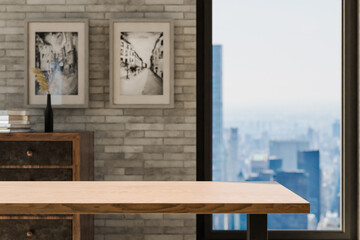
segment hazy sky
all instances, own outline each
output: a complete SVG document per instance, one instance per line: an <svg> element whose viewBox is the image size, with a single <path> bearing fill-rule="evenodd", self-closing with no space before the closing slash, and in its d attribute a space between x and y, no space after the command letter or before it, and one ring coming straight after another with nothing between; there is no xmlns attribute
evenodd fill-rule
<svg viewBox="0 0 360 240"><path fill-rule="evenodd" d="M341 0L213 0L213 43L223 45L223 100L225 113L238 108L265 109L305 109L315 107L319 109L326 108L332 109L340 105L341 89Z"/></svg>

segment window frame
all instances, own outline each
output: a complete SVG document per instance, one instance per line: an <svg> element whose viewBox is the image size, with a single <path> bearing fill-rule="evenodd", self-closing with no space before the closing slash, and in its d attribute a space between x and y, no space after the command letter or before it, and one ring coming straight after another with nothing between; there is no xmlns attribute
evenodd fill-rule
<svg viewBox="0 0 360 240"><path fill-rule="evenodd" d="M342 225L343 229L339 231L310 231L306 230L302 231L282 231L269 230L269 239L310 239L315 240L320 239L327 240L353 240L357 239L358 233L358 80L358 0L342 0L342 127L342 207ZM197 0L197 119L197 181L212 181L212 176L212 58L212 0ZM246 239L246 231L220 231L212 230L212 215L197 215L197 240L219 240Z"/></svg>

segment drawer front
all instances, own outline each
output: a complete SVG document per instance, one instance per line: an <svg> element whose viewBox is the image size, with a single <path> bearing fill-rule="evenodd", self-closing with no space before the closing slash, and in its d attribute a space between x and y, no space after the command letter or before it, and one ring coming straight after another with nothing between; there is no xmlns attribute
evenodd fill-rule
<svg viewBox="0 0 360 240"><path fill-rule="evenodd" d="M30 239L35 240L72 240L72 220L43 220L45 219L37 220L22 220L20 219L14 220L0 220L0 240L26 240Z"/></svg>
<svg viewBox="0 0 360 240"><path fill-rule="evenodd" d="M1 169L0 167L0 181L72 181L72 169L18 169L7 169L5 168Z"/></svg>
<svg viewBox="0 0 360 240"><path fill-rule="evenodd" d="M0 144L0 165L72 165L72 142L68 141L44 142L46 141L23 142L19 141L2 141Z"/></svg>

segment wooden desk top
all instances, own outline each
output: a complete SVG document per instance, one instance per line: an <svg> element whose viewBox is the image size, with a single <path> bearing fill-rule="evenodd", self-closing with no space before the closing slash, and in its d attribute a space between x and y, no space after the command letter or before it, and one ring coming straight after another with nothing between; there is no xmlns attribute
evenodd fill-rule
<svg viewBox="0 0 360 240"><path fill-rule="evenodd" d="M243 213L256 214L279 213L310 213L310 204L306 201L280 184L274 183L252 182L243 182L239 183L231 182L151 182L103 181L87 182L0 182L0 214L68 214L81 213L85 214L138 213L195 213L199 214L222 213Z"/></svg>

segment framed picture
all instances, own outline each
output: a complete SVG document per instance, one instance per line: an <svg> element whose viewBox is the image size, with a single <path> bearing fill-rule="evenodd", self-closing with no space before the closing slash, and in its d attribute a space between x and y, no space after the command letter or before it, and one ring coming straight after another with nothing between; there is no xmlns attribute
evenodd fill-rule
<svg viewBox="0 0 360 240"><path fill-rule="evenodd" d="M25 89L25 105L33 107L41 107L45 106L47 93L51 93L52 107L67 108L80 108L88 106L88 23L86 19L33 19L25 21L25 40L26 44L25 51L26 60ZM40 74L46 81L48 90L44 92L38 78Z"/></svg>
<svg viewBox="0 0 360 240"><path fill-rule="evenodd" d="M174 106L174 99L173 46L173 24L171 20L149 20L141 19L137 20L131 19L129 20L111 20L110 31L110 107L126 108L145 108L149 107L156 108L170 108Z"/></svg>

